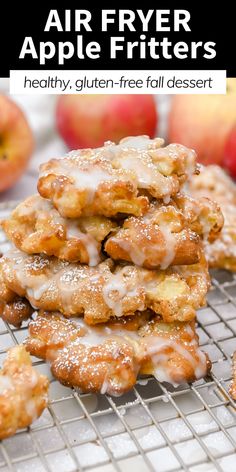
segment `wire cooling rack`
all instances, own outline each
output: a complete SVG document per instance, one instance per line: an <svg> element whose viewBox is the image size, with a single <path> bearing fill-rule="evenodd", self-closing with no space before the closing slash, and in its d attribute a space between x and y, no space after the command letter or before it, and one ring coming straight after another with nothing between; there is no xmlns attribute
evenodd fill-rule
<svg viewBox="0 0 236 472"><path fill-rule="evenodd" d="M18 432L14 437L5 440L0 443L0 472L12 471L17 472L70 472L90 470L94 472L126 472L132 470L136 472L175 472L179 471L198 472L236 472L236 417L235 404L228 394L228 388L231 377L231 356L236 347L236 276L226 271L213 271L212 276L212 288L208 295L208 306L198 312L200 344L209 355L213 364L211 376L190 385L185 384L176 389L166 384L161 384L152 377L139 380L131 392L115 399L105 395L80 394L75 390L64 387L52 378L48 365L33 357L33 362L37 369L50 377L50 404L39 419L29 428ZM4 359L7 349L14 344L21 343L27 335L27 323L20 329L14 329L0 319L0 362ZM4 235L0 232L0 251L5 252L9 245ZM5 207L0 210L0 218L6 217L10 210Z"/></svg>

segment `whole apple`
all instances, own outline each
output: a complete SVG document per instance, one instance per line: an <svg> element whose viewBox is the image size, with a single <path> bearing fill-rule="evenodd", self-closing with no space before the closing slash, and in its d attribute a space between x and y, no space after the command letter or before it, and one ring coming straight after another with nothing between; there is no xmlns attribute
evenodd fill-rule
<svg viewBox="0 0 236 472"><path fill-rule="evenodd" d="M97 147L103 145L104 141L110 140L116 142L125 136L134 135L141 135L145 134L154 137L157 125L158 118L155 100L152 95L63 95L58 100L56 111L56 120L58 129L60 134L70 149Z"/></svg>
<svg viewBox="0 0 236 472"><path fill-rule="evenodd" d="M26 167L33 149L33 136L30 128L25 116L19 107L14 102L4 95L0 95L0 192L1 192L9 188L20 178Z"/></svg>
<svg viewBox="0 0 236 472"><path fill-rule="evenodd" d="M197 153L199 161L208 164L214 163L221 164L223 158L226 139L232 127L236 122L236 78L227 80L227 95L177 95L173 98L169 118L169 127L168 136L170 142L178 142L194 149Z"/></svg>
<svg viewBox="0 0 236 472"><path fill-rule="evenodd" d="M236 124L232 129L227 138L224 151L223 164L223 165L228 171L233 178L236 178Z"/></svg>

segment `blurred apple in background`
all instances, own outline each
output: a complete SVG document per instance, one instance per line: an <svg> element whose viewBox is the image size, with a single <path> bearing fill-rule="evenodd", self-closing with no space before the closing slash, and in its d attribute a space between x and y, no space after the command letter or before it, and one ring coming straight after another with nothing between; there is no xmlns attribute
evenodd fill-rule
<svg viewBox="0 0 236 472"><path fill-rule="evenodd" d="M24 171L26 167L33 149L33 135L26 119L20 108L11 100L4 95L0 95L0 191L3 191L9 188L17 181Z"/></svg>
<svg viewBox="0 0 236 472"><path fill-rule="evenodd" d="M196 150L198 156L198 160L206 164L214 163L221 164L223 158L226 140L232 127L236 122L236 78L227 80L227 95L177 95L173 97L169 118L169 129L168 136L170 142L178 142Z"/></svg>
<svg viewBox="0 0 236 472"><path fill-rule="evenodd" d="M236 124L232 129L227 138L225 146L223 161L223 165L228 171L233 178L236 178Z"/></svg>
<svg viewBox="0 0 236 472"><path fill-rule="evenodd" d="M103 145L104 141L110 140L116 142L125 136L140 135L146 134L154 138L158 120L156 104L153 95L63 95L58 100L56 112L56 120L58 129L60 134L70 149L97 147Z"/></svg>

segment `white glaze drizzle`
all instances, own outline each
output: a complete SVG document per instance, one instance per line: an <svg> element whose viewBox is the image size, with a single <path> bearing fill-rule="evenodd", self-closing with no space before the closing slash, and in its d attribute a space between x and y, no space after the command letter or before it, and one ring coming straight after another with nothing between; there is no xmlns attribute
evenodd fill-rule
<svg viewBox="0 0 236 472"><path fill-rule="evenodd" d="M99 253L98 244L96 240L89 234L84 233L80 231L78 227L78 223L75 221L68 221L67 224L67 237L70 239L76 238L82 241L86 249L88 256L88 261L89 259L88 265L91 266L96 266L101 260L100 254Z"/></svg>
<svg viewBox="0 0 236 472"><path fill-rule="evenodd" d="M94 195L98 187L102 182L107 181L115 180L115 176L101 169L97 168L93 168L90 166L89 170L73 169L72 174L72 178L73 176L76 186L76 188L81 189L85 189L89 191L88 196L87 202L88 204L92 202L94 198Z"/></svg>
<svg viewBox="0 0 236 472"><path fill-rule="evenodd" d="M31 419L32 417L32 421L36 420L38 416L38 414L35 402L34 400L29 398L25 403L25 409L27 414Z"/></svg>
<svg viewBox="0 0 236 472"><path fill-rule="evenodd" d="M104 148L99 148L98 151L111 151L115 156L120 153L120 151L131 149L139 151L148 151L148 149L156 149L160 147L164 144L164 140L160 138L152 139L145 135L141 136L135 136L127 137L122 139L119 144L115 145L114 143L109 141L105 143L105 144Z"/></svg>
<svg viewBox="0 0 236 472"><path fill-rule="evenodd" d="M176 254L176 241L175 234L171 232L170 228L166 225L161 225L160 229L164 238L165 244L165 249L166 253L161 262L160 267L163 270L170 266L174 259ZM114 237L112 237L112 241L117 244L120 248L124 249L129 255L132 262L136 265L142 267L145 261L146 257L144 250L140 247L133 241L129 241L124 239ZM159 250L159 247L156 247L157 251Z"/></svg>
<svg viewBox="0 0 236 472"><path fill-rule="evenodd" d="M10 377L11 376L5 375L0 375L0 396L2 393L3 395L5 391L9 389L12 389L14 386Z"/></svg>
<svg viewBox="0 0 236 472"><path fill-rule="evenodd" d="M95 192L100 184L105 181L109 181L113 180L117 178L115 174L110 173L104 169L88 164L88 169L84 169L81 167L73 165L73 158L75 160L79 158L79 152L74 156L71 154L64 158L58 160L58 166L55 170L55 173L61 174L61 173L71 178L74 182L76 188L81 190L81 191L85 190L87 193L87 205L93 202ZM40 177L45 177L51 173L51 170L45 170L40 173Z"/></svg>
<svg viewBox="0 0 236 472"><path fill-rule="evenodd" d="M84 239L83 240L86 247L87 252L89 259L89 266L91 266L92 267L97 265L101 260L101 259L97 245L95 242L94 238L90 235L86 235Z"/></svg>
<svg viewBox="0 0 236 472"><path fill-rule="evenodd" d="M153 195L161 192L164 197L166 202L169 201L172 189L172 185L168 178L162 175L159 171L151 155L150 150L156 150L164 144L163 140L159 138L152 140L147 136L136 136L123 139L118 145L108 141L103 147L92 149L71 151L66 157L57 160L57 164L53 170L58 175L63 174L73 179L76 188L87 191L87 204L92 203L97 189L102 182L116 180L120 178L119 173L121 169L134 172L133 173L133 178L138 188L148 188L152 190ZM112 163L113 160L120 161L120 169L105 166L102 169L100 163L96 168L96 158ZM40 177L46 176L52 172L51 168L40 172ZM166 154L166 158L173 159L171 151L163 149L163 153ZM131 176L127 175L123 171L122 179L130 178ZM156 186L159 192L154 191ZM75 165L77 160L80 165Z"/></svg>
<svg viewBox="0 0 236 472"><path fill-rule="evenodd" d="M142 267L146 257L142 248L137 245L134 241L128 241L124 239L120 239L115 237L112 237L112 241L116 243L120 248L125 250L129 255L132 262L136 265Z"/></svg>
<svg viewBox="0 0 236 472"><path fill-rule="evenodd" d="M184 347L184 343L180 343L172 339L167 338L155 333L146 336L140 337L137 331L131 331L115 325L111 328L104 326L95 326L91 327L86 324L82 318L73 319L70 319L75 326L82 327L85 331L85 335L78 341L85 345L90 346L97 346L110 338L119 339L120 337L121 342L126 342L132 346L135 341L137 342L141 351L144 350L151 359L153 366L153 375L161 382L165 381L176 386L171 377L171 370L168 369L168 364L169 354L164 352L167 347L172 349L189 362L193 369L196 379L198 379L205 375L206 371L206 358L204 354L197 345L197 343L194 339L194 333L191 327L187 323L185 329L185 330L192 339L185 344L188 345L196 345L195 349L196 357L192 355L191 351ZM105 393L108 385L105 380L100 393ZM165 368L160 364L166 363Z"/></svg>
<svg viewBox="0 0 236 472"><path fill-rule="evenodd" d="M166 253L162 261L160 266L162 270L164 270L168 267L170 266L174 259L176 254L176 239L174 233L171 232L168 226L169 225L161 225L160 228L161 231L163 236L164 236Z"/></svg>
<svg viewBox="0 0 236 472"><path fill-rule="evenodd" d="M137 176L139 184L139 188L143 188L146 189L150 187L154 182L155 178L156 169L154 165L148 165L147 163L143 163L139 157L135 157L131 155L132 156L123 157L121 161L123 170L124 169L133 171L136 176Z"/></svg>
<svg viewBox="0 0 236 472"><path fill-rule="evenodd" d="M152 361L155 363L156 362L155 357L158 352L165 349L167 347L171 348L179 354L191 364L193 368L195 373L195 377L198 379L202 375L199 375L201 371L200 365L204 357L204 367L206 364L206 359L204 353L200 353L204 356L199 356L200 349L197 350L199 361L197 364L195 359L190 352L186 349L179 343L170 339L163 338L155 336L149 336L151 337L144 338L144 340L148 354L152 357ZM167 357L168 360L168 354Z"/></svg>
<svg viewBox="0 0 236 472"><path fill-rule="evenodd" d="M90 234L84 233L79 229L79 220L72 220L68 218L66 219L60 216L60 214L52 206L51 202L37 195L28 198L28 204L21 204L18 208L18 212L21 217L35 213L37 214L39 220L43 217L52 216L52 222L54 226L57 225L64 226L66 229L66 234L68 239L76 239L82 241L84 245L87 252L89 261L88 262L88 266L96 266L101 260L99 252L99 246L95 238L93 238Z"/></svg>
<svg viewBox="0 0 236 472"><path fill-rule="evenodd" d="M34 276L28 273L24 270L30 262L31 257L19 250L11 250L6 254L6 258L13 261L12 267L15 272L15 276L18 281L19 279L20 286L24 288L31 301L32 297L36 300L39 300L46 291L47 291L51 284L50 278L48 278L46 273L40 275ZM36 256L33 258L32 267L42 267L45 263L44 259L40 256ZM9 271L9 267L5 270Z"/></svg>
<svg viewBox="0 0 236 472"><path fill-rule="evenodd" d="M137 331L127 331L126 329L116 325L109 327L105 325L100 325L90 326L86 324L83 318L70 318L71 322L76 326L84 329L86 334L83 337L83 343L92 346L96 346L100 344L109 338L118 336L123 339L127 339L131 338L133 339L140 340Z"/></svg>
<svg viewBox="0 0 236 472"><path fill-rule="evenodd" d="M164 142L165 141L158 138L155 140L150 139L148 136L144 135L142 136L135 136L129 137L122 139L118 146L116 146L122 149L131 148L139 150L146 150L150 145L150 147L156 143L157 147L161 146Z"/></svg>
<svg viewBox="0 0 236 472"><path fill-rule="evenodd" d="M123 314L123 304L124 298L129 296L134 297L138 292L138 286L133 284L129 279L129 283L124 280L123 272L122 271L116 274L112 274L108 281L103 288L103 296L104 300L108 307L112 310L116 317L121 317Z"/></svg>
<svg viewBox="0 0 236 472"><path fill-rule="evenodd" d="M32 281L34 285L35 286L29 287L31 288L27 287L26 288L27 293L30 298L34 298L37 301L39 301L44 293L48 290L51 284L51 283L50 279L43 283L38 279L38 281L35 277ZM27 281L26 284L29 283L30 283L30 278L27 277ZM22 282L22 277L21 280Z"/></svg>

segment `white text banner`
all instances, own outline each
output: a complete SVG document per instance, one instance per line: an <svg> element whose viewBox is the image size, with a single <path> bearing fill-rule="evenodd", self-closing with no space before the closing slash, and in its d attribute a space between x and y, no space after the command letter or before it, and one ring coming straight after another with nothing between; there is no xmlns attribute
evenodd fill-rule
<svg viewBox="0 0 236 472"><path fill-rule="evenodd" d="M124 71L120 70L65 70L10 70L10 94L17 94L107 94L216 94L226 94L226 70L215 70L211 71L207 70L193 71L189 70L185 71L163 70L154 71L144 70L128 70Z"/></svg>

